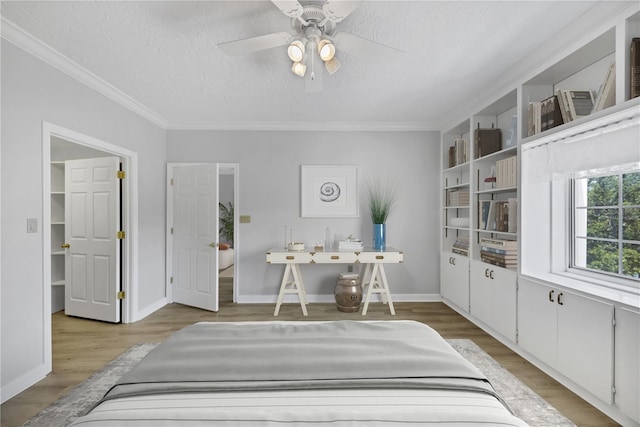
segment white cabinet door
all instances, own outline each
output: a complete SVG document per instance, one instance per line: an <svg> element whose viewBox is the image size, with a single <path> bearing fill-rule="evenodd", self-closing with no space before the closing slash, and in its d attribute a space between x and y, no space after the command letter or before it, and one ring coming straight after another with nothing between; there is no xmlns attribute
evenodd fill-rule
<svg viewBox="0 0 640 427"><path fill-rule="evenodd" d="M517 320L516 315L517 285L517 276L515 272L509 271L502 269L493 269L489 272L492 283L492 304L493 308L491 313L490 324L496 331L514 343L516 340L516 326Z"/></svg>
<svg viewBox="0 0 640 427"><path fill-rule="evenodd" d="M470 313L499 333L513 342L516 342L516 287L517 277L516 273L478 261L471 261L470 274Z"/></svg>
<svg viewBox="0 0 640 427"><path fill-rule="evenodd" d="M613 305L528 280L520 277L518 296L518 343L524 349L607 403L611 403L611 395L613 364Z"/></svg>
<svg viewBox="0 0 640 427"><path fill-rule="evenodd" d="M521 277L519 281L518 298L518 342L521 347L550 366L555 367L556 363L557 322L556 291L552 288L526 279Z"/></svg>
<svg viewBox="0 0 640 427"><path fill-rule="evenodd" d="M594 394L603 401L611 404L611 394L613 362L613 305L564 291L559 291L557 298L558 328L557 347L558 347L557 368L562 373Z"/></svg>
<svg viewBox="0 0 640 427"><path fill-rule="evenodd" d="M441 292L444 298L448 300L467 313L469 308L469 259L465 257L448 252L443 252L441 256Z"/></svg>
<svg viewBox="0 0 640 427"><path fill-rule="evenodd" d="M477 261L471 261L470 270L470 313L487 324L491 323L493 305L492 300L492 280L489 275L493 267L489 264Z"/></svg>
<svg viewBox="0 0 640 427"><path fill-rule="evenodd" d="M633 419L636 423L640 423L640 380L640 312L624 308L616 308L615 345L615 384L616 392L613 404L623 413Z"/></svg>

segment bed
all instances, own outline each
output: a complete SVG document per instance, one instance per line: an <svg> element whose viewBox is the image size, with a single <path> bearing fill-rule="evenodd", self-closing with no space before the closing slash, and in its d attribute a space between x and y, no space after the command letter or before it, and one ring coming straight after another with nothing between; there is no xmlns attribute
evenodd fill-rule
<svg viewBox="0 0 640 427"><path fill-rule="evenodd" d="M482 374L461 356L435 331L422 323L410 321L364 321L276 322L204 322L191 325L175 333L153 350L114 386L88 414L76 420L72 426L211 425L389 425L398 424L527 426L524 422L513 415Z"/></svg>

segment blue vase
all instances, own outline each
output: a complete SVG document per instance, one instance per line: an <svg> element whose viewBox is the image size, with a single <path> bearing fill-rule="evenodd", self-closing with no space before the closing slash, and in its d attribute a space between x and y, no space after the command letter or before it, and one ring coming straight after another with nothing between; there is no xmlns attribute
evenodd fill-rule
<svg viewBox="0 0 640 427"><path fill-rule="evenodd" d="M373 224L373 249L375 250L384 251L386 247L386 224Z"/></svg>

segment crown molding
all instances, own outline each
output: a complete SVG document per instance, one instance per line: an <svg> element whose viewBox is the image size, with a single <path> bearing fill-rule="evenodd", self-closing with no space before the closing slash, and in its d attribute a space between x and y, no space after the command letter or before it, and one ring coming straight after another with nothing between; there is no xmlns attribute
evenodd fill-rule
<svg viewBox="0 0 640 427"><path fill-rule="evenodd" d="M1 37L32 55L89 87L108 98L164 129L167 127L167 120L123 92L46 44L34 37L12 22L2 16L1 21Z"/></svg>
<svg viewBox="0 0 640 427"><path fill-rule="evenodd" d="M376 131L385 132L396 131L400 132L415 131L423 132L426 131L440 131L439 125L435 123L425 122L317 122L266 122L262 121L236 122L209 122L205 121L195 122L169 122L166 129L177 130L207 130L230 131Z"/></svg>

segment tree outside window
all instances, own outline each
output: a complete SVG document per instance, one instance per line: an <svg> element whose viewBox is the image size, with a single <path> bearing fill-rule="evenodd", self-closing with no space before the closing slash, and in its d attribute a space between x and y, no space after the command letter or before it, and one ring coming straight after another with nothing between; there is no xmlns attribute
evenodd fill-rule
<svg viewBox="0 0 640 427"><path fill-rule="evenodd" d="M574 179L573 254L572 267L585 269L640 280L640 172L604 176Z"/></svg>

